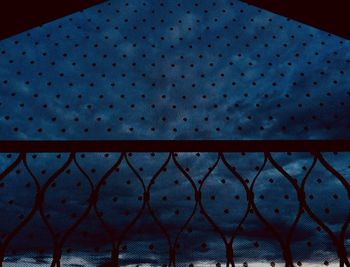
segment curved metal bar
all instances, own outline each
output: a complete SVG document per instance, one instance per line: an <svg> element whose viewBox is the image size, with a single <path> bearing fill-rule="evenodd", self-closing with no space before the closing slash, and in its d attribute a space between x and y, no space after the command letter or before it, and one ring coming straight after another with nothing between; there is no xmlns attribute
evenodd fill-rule
<svg viewBox="0 0 350 267"><path fill-rule="evenodd" d="M25 153L20 153L15 161L0 174L0 181L15 169L20 163L23 160Z"/></svg>
<svg viewBox="0 0 350 267"><path fill-rule="evenodd" d="M143 189L143 201L142 205L140 209L136 215L126 227L122 230L117 242L116 241L115 250L116 255L112 258L112 263L114 259L115 262L116 260L116 265L119 266L119 250L120 246L124 239L125 239L132 228L141 217L145 209L146 205L147 198L146 193L146 187L143 180L139 174L129 160L127 155L125 155L125 159L127 164L137 178L141 184Z"/></svg>
<svg viewBox="0 0 350 267"><path fill-rule="evenodd" d="M315 156L322 165L334 176L340 181L346 190L348 195L348 199L350 199L350 185L345 178L330 165L324 158L320 152L316 152L315 155Z"/></svg>
<svg viewBox="0 0 350 267"><path fill-rule="evenodd" d="M169 249L169 262L168 264L170 267L173 262L173 257L171 247L172 249L172 245L170 237L166 229L162 224L160 220L157 217L155 213L151 207L149 203L150 197L151 199L151 195L150 193L152 185L154 185L156 180L166 167L170 161L171 157L171 152L169 152L168 156L164 163L162 165L153 176L150 181L147 188L146 193L148 197L148 201L146 201L146 205L148 210L149 211L151 216L161 230L166 239L168 243Z"/></svg>
<svg viewBox="0 0 350 267"><path fill-rule="evenodd" d="M180 230L176 236L173 247L173 255L172 253L173 263L175 267L176 265L176 246L178 243L180 237L183 232L194 216L198 206L200 197L200 191L198 191L195 183L192 177L185 171L181 165L176 159L176 157L174 153L172 153L172 158L178 170L182 171L181 172L186 178L190 183L194 191L195 200L195 204L190 215L185 222L181 227ZM212 171L210 169L209 173Z"/></svg>
<svg viewBox="0 0 350 267"><path fill-rule="evenodd" d="M350 209L344 223L342 226L340 234L338 241L337 249L339 257L340 257L340 264L349 267L350 263L347 256L347 252L345 246L345 240L346 232L350 222ZM346 179L327 162L319 151L315 155L315 156L324 167L334 176L339 180L347 192L348 198L349 201L350 199L350 185Z"/></svg>
<svg viewBox="0 0 350 267"><path fill-rule="evenodd" d="M254 195L253 191L249 188L247 184L243 178L238 172L238 171L229 164L225 157L223 153L220 153L220 157L225 165L228 169L233 175L233 176L237 178L242 185L246 193L247 201L247 208L244 215L239 223L235 229L234 229L230 239L229 244L230 248L232 248L234 239L236 238L242 225L248 216L251 209L253 207ZM264 168L267 161L265 156L264 159L262 166L259 169L259 170L253 179L252 184L253 184ZM233 264L233 250L232 252L232 258L231 260Z"/></svg>
<svg viewBox="0 0 350 267"><path fill-rule="evenodd" d="M293 265L293 259L292 254L290 249L292 236L295 229L301 217L304 208L302 195L296 179L295 179L286 172L283 167L278 164L273 158L271 154L272 153L266 152L266 156L276 170L282 174L288 181L292 186L296 192L298 200L299 200L299 205L297 213L288 232L286 241L284 245L285 245L285 250L286 248L285 254L289 263ZM313 169L316 163L316 159L314 157L314 160L306 175L305 174L304 179L307 178Z"/></svg>
<svg viewBox="0 0 350 267"><path fill-rule="evenodd" d="M70 153L70 155L66 162L53 174L52 174L42 187L40 191L39 191L37 195L38 207L40 215L44 223L48 229L52 237L53 241L54 252L53 253L53 259L50 266L53 267L56 265L58 266L61 265L57 261L57 253L56 249L59 241L57 239L56 234L48 219L45 215L44 206L43 206L45 199L45 194L50 185L54 182L59 175L70 165L74 158L74 153Z"/></svg>
<svg viewBox="0 0 350 267"><path fill-rule="evenodd" d="M252 207L255 213L261 222L266 225L266 226L272 233L276 239L279 243L283 252L283 256L285 261L285 266L288 267L294 267L293 262L291 254L289 249L287 248L283 239L275 228L260 212L255 203L254 196L252 199ZM252 182L250 189L251 193L254 194L254 186L259 175L255 177L255 178ZM268 154L265 153L265 158L263 168L262 166L261 171L264 169L268 160Z"/></svg>
<svg viewBox="0 0 350 267"><path fill-rule="evenodd" d="M344 256L344 252L340 251L339 247L339 243L338 239L331 229L313 212L307 203L305 195L305 185L307 180L309 176L306 176L302 181L300 189L301 191L301 196L300 201L302 201L304 208L304 209L312 220L320 226L327 234L330 238L337 251L338 255L339 258L341 262L348 262L348 260L343 258ZM314 163L316 164L319 160L316 155L312 153L315 157L318 160ZM346 266L349 267L350 265L347 264Z"/></svg>
<svg viewBox="0 0 350 267"><path fill-rule="evenodd" d="M62 249L67 239L71 234L84 220L88 215L90 212L92 208L92 203L88 201L88 206L78 219L64 232L60 240L59 242L58 240L57 246L55 249L55 253L53 259L59 267L62 253ZM79 170L87 180L90 187L90 195L91 195L94 189L94 187L91 179L87 173L84 170L78 163L76 159L75 154L73 154L73 161Z"/></svg>
<svg viewBox="0 0 350 267"><path fill-rule="evenodd" d="M219 153L217 159L214 164L208 171L203 178L198 190L199 196L198 203L202 214L206 219L212 226L217 233L218 233L220 237L223 241L226 246L228 243L225 236L223 232L220 228L214 221L206 211L203 205L201 196L201 192L203 185L204 187L205 182L209 176L214 170L217 166L220 160L220 156Z"/></svg>
<svg viewBox="0 0 350 267"><path fill-rule="evenodd" d="M11 232L7 234L5 238L0 244L0 267L2 267L3 261L5 254L5 252L9 244L15 236L19 234L22 229L29 223L35 214L38 209L38 202L36 197L34 203L34 204L31 210L30 211L19 224L15 226L15 227ZM40 190L40 185L37 179L32 172L27 163L26 157L26 153L21 153L17 159L5 172L8 174L17 166L19 165L22 160L24 162L23 163L30 176L34 182L36 189L36 191L37 195ZM6 177L6 175L2 177L2 178Z"/></svg>
<svg viewBox="0 0 350 267"><path fill-rule="evenodd" d="M313 212L306 200L305 186L318 161L325 171L333 175L347 192L348 200L350 200L350 183L323 157L322 152L336 150L349 151L349 141L345 142L341 141L333 142L324 141L320 142L301 142L287 141L283 142L265 141L258 142L254 141L222 142L217 143L212 141L190 142L164 141L150 142L146 141L138 142L128 141L112 142L111 151L117 151L121 152L119 157L116 161L95 184L81 165L77 161L75 153L80 150L90 152L95 151L108 150L107 143L94 141L88 142L38 143L34 142L24 143L0 143L0 150L5 151L20 152L16 159L0 174L0 182L15 170L17 166L23 162L26 171L35 185L35 198L33 206L28 208L28 212L18 224L14 223L14 227L3 239L0 243L0 267L3 263L5 254L11 243L33 219L37 211L51 237L54 250L50 267L61 267L61 252L65 243L93 211L104 230L108 235L112 245L112 264L119 267L119 258L120 246L127 238L132 229L141 218L148 210L150 215L168 244L169 254L168 266L177 266L176 256L179 242L186 228L192 221L198 208L201 214L222 240L226 248L226 266L235 266L234 259L234 248L233 244L250 212L255 213L259 221L268 228L281 247L286 266L290 267L294 265L291 250L292 241L297 227L303 215L308 216L326 233L325 237L330 239L335 247L341 267L350 267L345 246L346 236L350 223L350 210L345 217L339 233L334 231ZM179 171L190 184L194 195L193 207L188 218L184 218L173 240L168 229L158 217L150 202L153 186L171 160L175 165L175 171ZM247 207L244 206L242 218L238 218L238 223L227 236L205 208L204 200L201 195L208 178L217 167L220 160L238 182L238 186L242 185L247 199ZM105 183L119 167L123 160L141 185L143 192L142 202L135 216L124 224L117 237L113 228L109 225L98 208L99 197L102 187ZM268 162L272 164L273 169L280 172L297 193L298 207L295 217L291 218L291 225L285 238L281 235L273 224L260 212L254 197L255 183L265 169ZM88 202L82 209L78 218L64 229L60 234L56 232L53 223L45 214L45 198L52 183L68 168L73 163L86 179L90 190L87 192ZM30 151L43 152L48 150L51 152L66 151L70 153L68 159L41 185L27 161L27 155ZM194 178L187 172L178 160L174 151L188 151L213 152L217 153L217 158L204 174L198 187ZM313 155L313 162L300 183L291 175L271 155L271 151L307 151ZM264 160L249 186L237 170L227 160L223 152L264 152ZM147 185L128 157L127 151L152 151L158 152L165 151L169 153L159 169L155 172ZM54 143L58 150L54 150ZM99 143L103 147L98 147Z"/></svg>
<svg viewBox="0 0 350 267"><path fill-rule="evenodd" d="M92 207L97 218L105 232L107 232L108 236L110 237L110 241L112 244L112 250L111 254L112 258L112 262L116 264L118 267L118 252L120 251L116 251L115 242L115 240L113 232L105 221L103 220L102 215L98 210L97 204L99 196L99 193L102 187L107 180L113 173L113 172L117 170L125 157L125 153L121 153L119 157L113 165L101 178L97 183L96 187L95 188L90 196L90 202L92 203Z"/></svg>

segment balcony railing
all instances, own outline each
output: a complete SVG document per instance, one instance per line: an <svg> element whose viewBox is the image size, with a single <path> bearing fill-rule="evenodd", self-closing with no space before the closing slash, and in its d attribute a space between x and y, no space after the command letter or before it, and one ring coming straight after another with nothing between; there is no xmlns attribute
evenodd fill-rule
<svg viewBox="0 0 350 267"><path fill-rule="evenodd" d="M156 266L205 266L200 261L216 265L237 266L249 266L250 262L267 262L271 265L300 266L308 262L320 265L329 265L335 262L340 266L350 266L347 254L349 240L348 227L350 220L350 169L350 141L333 141L4 141L0 142L1 159L0 190L1 217L0 230L0 267L12 257L33 253L51 255L49 266L61 266L62 258L70 254L93 250L95 255L106 253L110 255L105 266L125 266L131 262ZM141 256L149 261L142 262ZM249 221L252 216L255 221Z"/></svg>

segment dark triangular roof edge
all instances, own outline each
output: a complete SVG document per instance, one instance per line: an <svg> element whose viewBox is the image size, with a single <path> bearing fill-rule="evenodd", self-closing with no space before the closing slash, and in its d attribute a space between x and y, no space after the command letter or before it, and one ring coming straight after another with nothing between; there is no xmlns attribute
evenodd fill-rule
<svg viewBox="0 0 350 267"><path fill-rule="evenodd" d="M83 10L90 7L106 2L106 0L32 0L21 1L17 0L5 0L0 2L0 40L6 39L10 37L34 28L41 25Z"/></svg>
<svg viewBox="0 0 350 267"><path fill-rule="evenodd" d="M333 0L335 1L293 0L239 0L241 1L257 7L300 22L346 39L350 40L350 17L348 13L349 7L346 1Z"/></svg>

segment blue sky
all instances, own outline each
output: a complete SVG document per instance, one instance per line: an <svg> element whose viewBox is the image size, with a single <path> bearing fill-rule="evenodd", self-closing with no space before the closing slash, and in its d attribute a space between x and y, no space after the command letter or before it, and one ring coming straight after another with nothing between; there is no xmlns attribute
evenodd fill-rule
<svg viewBox="0 0 350 267"><path fill-rule="evenodd" d="M350 58L349 41L237 1L110 1L0 41L0 134L2 140L141 139L344 139L350 135L350 93L349 84ZM194 208L193 188L170 160L167 173L162 173L152 187L151 205L173 239ZM217 168L207 179L202 189L204 208L228 237L246 209L243 187L220 161ZM115 234L137 213L142 205L143 186L123 160L119 172L112 175L100 192L98 207L103 212ZM45 209L56 232L62 231L70 225L73 214L81 214L85 209L90 190L89 182L75 164L69 166L71 173L63 173L46 193ZM284 235L297 208L295 192L285 179L268 162L255 184L255 199L259 209ZM318 162L305 185L309 206L337 234L348 210L346 190ZM200 260L225 261L223 242L196 208L194 216L181 237L177 260L185 262ZM18 175L15 171L3 179L5 191L0 194L2 212L8 219L0 222L0 234L6 233L18 220L18 216L28 213L34 200L35 190L32 178L21 162ZM248 215L243 231L234 242L235 258L238 262L249 260L283 261L279 245L254 215ZM132 259L167 261L167 240L146 211L130 232L126 250L121 253L126 262ZM302 216L295 234L292 250L296 261L330 261L336 258L334 248L326 236L308 216ZM71 249L75 254L84 251L92 255L109 252L112 242L92 212L64 246L65 253ZM45 253L51 251L51 236L37 213L33 219L10 245L8 255L14 250L32 252L42 248ZM95 185L118 158L120 154L89 154L84 158L79 153L76 159ZM216 160L216 154L182 153L178 160L195 181L196 186ZM64 163L68 155L41 154L35 158L28 154L28 164L42 186L47 178ZM273 154L277 161L300 183L312 163L312 156L297 152L293 155ZM159 153L155 156L140 153L129 157L146 186L168 155ZM263 154L226 155L229 162L251 183L263 161ZM345 153L326 157L345 178L349 179L349 155ZM2 170L16 158L14 154L10 157L2 155Z"/></svg>

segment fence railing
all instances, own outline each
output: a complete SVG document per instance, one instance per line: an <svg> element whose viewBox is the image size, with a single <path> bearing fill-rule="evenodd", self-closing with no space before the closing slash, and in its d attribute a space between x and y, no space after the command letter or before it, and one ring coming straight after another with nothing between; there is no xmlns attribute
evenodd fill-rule
<svg viewBox="0 0 350 267"><path fill-rule="evenodd" d="M7 156L6 162L2 161L2 171L0 175L0 199L2 207L13 203L17 193L22 189L16 189L6 193L7 185L16 181L9 178L21 165L34 186L32 193L33 205L16 220L8 219L8 209L0 210L1 220L10 220L11 227L0 229L2 236L0 247L0 267L9 254L13 242L30 223L38 215L48 231L52 245L52 260L50 266L60 266L67 243L76 230L92 215L96 216L103 230L109 238L111 258L108 266L122 266L122 254L128 255L124 244L130 237L131 233L146 211L166 242L166 260L158 266L179 266L179 245L188 226L195 228L192 221L197 211L222 242L225 256L224 262L228 266L237 266L235 243L243 235L241 231L249 215L254 214L258 220L270 234L272 239L278 243L285 266L299 266L303 263L296 259L292 247L294 238L302 217L307 215L330 242L340 266L350 266L347 254L348 227L350 222L350 209L342 216L334 217L331 225L314 210L314 206L310 204L309 193L306 188L317 165L333 178L336 185L341 186L345 196L338 205L348 207L350 198L350 182L345 175L323 155L332 152L350 152L350 140L315 141L206 141L0 141L0 153ZM71 221L66 228L56 231L63 226L49 218L46 202L52 195L52 189L63 175L70 172L73 166L84 180L88 189L85 193L85 206L79 210L79 214L70 217ZM264 197L257 192L257 179L272 169L284 180L286 188L279 189L291 192L295 196L296 208L295 215L288 217L289 227L283 235L279 228L257 203ZM220 224L220 217L211 216L216 211L206 205L209 194L212 200L216 199L210 192L212 184L208 182L220 166L241 189L245 205L241 214L233 219L237 224L229 231ZM129 171L128 175L134 177L135 183L127 179L127 184L137 185L139 191L137 195L139 203L136 210L133 203L130 208L134 213L121 214L123 223L113 226L113 221L108 214L102 212L103 206L99 204L113 188L107 183L115 173L122 169L122 165ZM170 232L175 230L169 228L174 224L173 218L169 224L163 216L170 208L153 199L161 195L162 188L167 187L168 194L171 190L165 181L173 178L175 170L182 177L184 181L175 180L173 191L180 194L175 185L186 183L188 194L186 199L192 202L190 212L183 218L174 235ZM79 162L78 156L96 152L117 153L116 159L101 176L96 178ZM35 157L42 153L67 153L67 159L44 179L38 177L38 170L28 162L29 158ZM274 152L303 153L311 159L311 164L306 167L302 177L297 179L290 167L279 162L274 156ZM144 177L137 161L130 160L133 155L152 152L166 155L148 178ZM255 168L256 173L250 177L245 177L238 166L240 161L230 160L231 153L241 155L248 153L257 153L255 157L261 157L261 164ZM214 161L203 162L195 168L200 174L189 171L189 159L180 160L180 156L189 152L214 154ZM171 165L175 168L171 173L165 172ZM125 209L129 205L127 201L121 204ZM123 193L116 189L121 195L114 198L123 197ZM339 225L339 230L334 229L333 225ZM178 216L180 212L176 210L174 216ZM166 180L159 181L165 174ZM143 165L151 164L144 160ZM254 164L248 161L245 166ZM328 260L321 264L329 265ZM131 189L127 195L134 194ZM292 196L285 195L286 200ZM270 184L274 180L270 177ZM218 209L225 208L218 205ZM161 186L155 189L156 184ZM227 208L224 213L229 213ZM276 208L275 213L280 213ZM53 159L49 165L53 165ZM188 265L193 266L189 261Z"/></svg>

